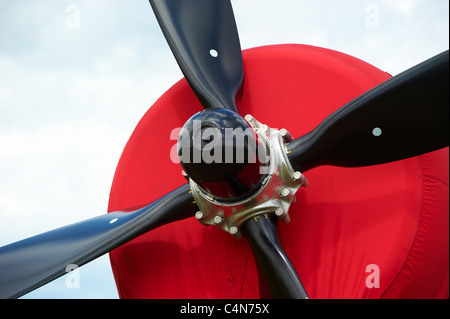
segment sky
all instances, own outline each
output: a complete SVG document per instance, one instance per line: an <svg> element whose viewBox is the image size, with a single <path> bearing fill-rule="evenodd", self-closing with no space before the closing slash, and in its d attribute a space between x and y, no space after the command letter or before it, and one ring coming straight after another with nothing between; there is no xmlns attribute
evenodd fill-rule
<svg viewBox="0 0 450 319"><path fill-rule="evenodd" d="M137 123L156 99L183 76L165 41L147 0L71 0L65 1L43 0L0 0L0 246L66 225L106 213L112 179L123 148ZM393 75L397 74L449 48L449 0L316 0L232 0L243 49L272 44L295 43L314 45L340 51L364 60ZM22 298L101 298L114 299L118 296L107 254L77 270L76 277L64 276L28 294Z"/></svg>

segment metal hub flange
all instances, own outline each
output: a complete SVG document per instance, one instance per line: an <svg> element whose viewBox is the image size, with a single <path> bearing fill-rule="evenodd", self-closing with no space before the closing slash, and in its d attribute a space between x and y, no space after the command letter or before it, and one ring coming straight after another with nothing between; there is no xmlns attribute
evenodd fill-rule
<svg viewBox="0 0 450 319"><path fill-rule="evenodd" d="M288 211L290 206L295 200L295 194L301 186L307 186L308 182L304 175L299 172L295 172L292 167L286 153L286 143L293 139L286 129L277 130L260 123L250 115L246 115L245 119L265 143L270 154L270 162L269 171L259 190L250 197L240 201L232 202L221 202L206 192L196 183L191 179L189 180L193 196L200 210L195 215L200 222L205 225L213 225L222 229L236 237L241 237L240 226L249 219L257 217L258 215L272 213L276 214L279 219L286 223L290 221Z"/></svg>

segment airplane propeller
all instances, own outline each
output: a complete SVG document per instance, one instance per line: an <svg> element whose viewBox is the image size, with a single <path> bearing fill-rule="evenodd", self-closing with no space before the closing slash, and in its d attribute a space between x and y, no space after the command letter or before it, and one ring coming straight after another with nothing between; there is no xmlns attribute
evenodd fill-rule
<svg viewBox="0 0 450 319"><path fill-rule="evenodd" d="M311 132L290 142L287 146L287 157L295 171L303 172L321 165L356 167L386 163L419 155L448 146L449 116L449 53L446 51L388 80L346 104L329 116ZM190 191L193 182L203 187L214 196L215 186L230 187L233 196L244 200L253 196L265 183L257 183L251 187L240 174L252 164L248 158L243 163L219 165L217 169L223 173L210 176L194 173L191 164L181 161L190 182L145 207L125 212L114 212L35 236L0 248L0 298L17 298L65 274L67 265L74 264L80 266L155 228L174 221L192 217L199 210ZM149 0L167 41L187 81L205 109L198 114L209 120L207 128L213 133L227 125L230 129L246 123L239 114L235 99L241 88L244 72L239 38L230 0ZM276 215L265 213L266 219L260 215L243 221L239 230L248 239L258 265L261 297L282 298L309 298L280 241ZM226 141L224 147L238 148L235 141ZM208 163L201 162L206 172ZM208 146L201 144L200 151Z"/></svg>

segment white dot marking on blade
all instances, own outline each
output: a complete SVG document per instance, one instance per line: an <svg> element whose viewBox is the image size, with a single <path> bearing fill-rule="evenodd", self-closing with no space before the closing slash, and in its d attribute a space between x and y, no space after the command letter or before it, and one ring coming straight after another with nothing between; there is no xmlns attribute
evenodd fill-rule
<svg viewBox="0 0 450 319"><path fill-rule="evenodd" d="M372 130L372 134L376 137L377 137L381 136L382 132L381 128L377 127Z"/></svg>
<svg viewBox="0 0 450 319"><path fill-rule="evenodd" d="M211 49L209 52L212 57L217 58L219 55L218 51L214 49Z"/></svg>

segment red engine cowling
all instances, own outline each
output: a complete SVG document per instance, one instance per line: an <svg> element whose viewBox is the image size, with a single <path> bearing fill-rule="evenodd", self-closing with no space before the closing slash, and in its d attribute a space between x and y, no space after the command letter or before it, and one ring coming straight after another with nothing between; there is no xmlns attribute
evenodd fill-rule
<svg viewBox="0 0 450 319"><path fill-rule="evenodd" d="M282 243L311 298L449 298L449 211L448 178L449 149L445 148L425 155L387 164L361 168L319 167L306 172L310 187L298 191L296 203L290 209L291 223L280 225ZM109 253L120 298L259 298L257 270L249 245L245 240L237 240L216 227L204 227L193 218L164 226L141 236ZM237 103L241 115L251 114L274 129L287 128L295 138L306 134L336 109L378 84L388 79L390 75L358 59L335 51L304 45L277 45L244 50L244 84ZM110 195L109 212L149 203L186 182L181 173L181 166L171 160L171 152L176 152L177 130L194 114L203 109L184 78L166 92L146 113L129 139L118 165Z"/></svg>

